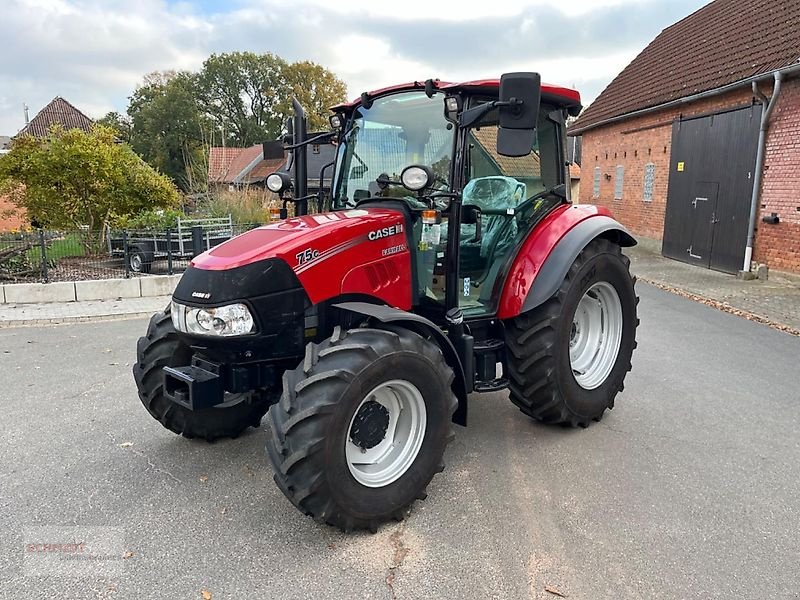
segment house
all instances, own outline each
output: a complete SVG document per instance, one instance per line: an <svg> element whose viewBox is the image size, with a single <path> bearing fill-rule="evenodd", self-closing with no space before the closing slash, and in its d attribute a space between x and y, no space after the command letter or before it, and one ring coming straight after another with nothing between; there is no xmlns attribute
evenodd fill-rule
<svg viewBox="0 0 800 600"><path fill-rule="evenodd" d="M264 145L256 145L246 148L212 147L209 154L208 176L210 189L239 189L250 186L265 187L265 181L268 175L276 171L286 171L288 164L287 157L275 159L264 159ZM329 144L310 144L308 150L307 157L308 189L309 193L316 193L319 188L319 174L322 167L334 160L335 147ZM323 190L329 190L332 174L332 168L325 169L323 180ZM309 134L310 138L317 134Z"/></svg>
<svg viewBox="0 0 800 600"><path fill-rule="evenodd" d="M580 189L581 169L579 164L571 163L569 166L570 188L570 198L576 203L578 203L580 198Z"/></svg>
<svg viewBox="0 0 800 600"><path fill-rule="evenodd" d="M208 177L210 189L222 190L226 189L230 190L239 189L251 186L264 188L267 175L278 170L284 165L286 158L270 159L264 159L263 146L259 144L246 148L214 147L210 148Z"/></svg>
<svg viewBox="0 0 800 600"><path fill-rule="evenodd" d="M43 137L47 135L53 125L59 125L65 129L71 129L75 128L87 131L91 130L93 121L68 101L60 97L56 97L36 114L37 115L26 124L15 137L26 135L37 137ZM0 196L0 232L19 228L25 225L25 218L13 205L8 198ZM12 140L7 136L0 136L0 156L8 151Z"/></svg>
<svg viewBox="0 0 800 600"><path fill-rule="evenodd" d="M47 105L32 119L23 128L17 135L31 135L35 137L43 137L47 135L53 125L60 125L64 130L75 129L80 129L87 132L91 130L94 124L93 120L88 117L64 98L56 97Z"/></svg>
<svg viewBox="0 0 800 600"><path fill-rule="evenodd" d="M571 126L568 134L582 137L580 201L607 205L634 234L661 240L664 256L729 273L751 268L751 260L781 270L800 272L800 104L800 4L795 0L716 0L662 31L608 86Z"/></svg>

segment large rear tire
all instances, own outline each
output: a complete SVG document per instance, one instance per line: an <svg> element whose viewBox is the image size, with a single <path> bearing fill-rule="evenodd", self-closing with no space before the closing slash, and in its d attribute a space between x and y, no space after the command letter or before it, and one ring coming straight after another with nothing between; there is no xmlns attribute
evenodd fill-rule
<svg viewBox="0 0 800 600"><path fill-rule="evenodd" d="M542 305L507 322L508 361L511 401L532 418L546 423L586 427L594 420L600 420L605 410L613 408L616 395L623 390L624 379L631 366L632 353L636 346L635 335L638 324L634 283L629 271L630 262L619 246L606 239L599 238L590 243L577 257L555 295Z"/></svg>
<svg viewBox="0 0 800 600"><path fill-rule="evenodd" d="M337 327L332 337L319 344L309 344L303 364L284 374L284 389L280 402L271 407L268 416L270 431L266 450L274 469L276 484L297 508L317 521L327 523L343 530L368 529L375 531L380 523L390 519L403 519L414 500L425 498L425 489L434 475L442 470L445 446L454 437L451 420L458 403L450 387L455 376L435 344L415 333L404 329L356 329L345 331Z"/></svg>
<svg viewBox="0 0 800 600"><path fill-rule="evenodd" d="M224 404L202 410L192 411L169 400L164 394L164 379L162 370L164 366L184 366L191 363L192 350L180 340L172 324L170 314L168 310L152 315L146 335L137 341L137 362L132 369L141 401L150 414L166 428L187 438L202 438L209 442L222 438L236 438L249 427L258 427L270 404L262 393L255 392L239 395L227 395Z"/></svg>

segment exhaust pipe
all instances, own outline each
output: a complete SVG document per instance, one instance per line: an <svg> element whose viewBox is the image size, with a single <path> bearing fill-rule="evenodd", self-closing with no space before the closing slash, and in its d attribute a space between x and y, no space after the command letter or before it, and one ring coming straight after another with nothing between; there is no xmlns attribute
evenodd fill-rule
<svg viewBox="0 0 800 600"><path fill-rule="evenodd" d="M296 215L304 215L308 213L307 189L307 148L304 143L307 137L307 128L305 112L299 101L294 96L292 100L294 111L294 136L293 143L296 147L294 150L294 188L295 198L305 198L295 203L295 209Z"/></svg>

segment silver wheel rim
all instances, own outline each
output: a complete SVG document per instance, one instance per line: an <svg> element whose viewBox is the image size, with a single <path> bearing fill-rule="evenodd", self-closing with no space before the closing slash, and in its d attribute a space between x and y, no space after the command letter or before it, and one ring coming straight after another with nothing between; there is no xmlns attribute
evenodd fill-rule
<svg viewBox="0 0 800 600"><path fill-rule="evenodd" d="M416 386L405 380L392 380L381 384L368 393L354 412L349 424L345 446L346 459L351 475L362 485L373 488L383 487L392 483L401 477L414 462L418 455L424 438L426 427L426 407L422 395ZM389 421L383 438L375 446L365 449L355 443L352 436L353 426L357 418L366 405L372 402L379 403L388 413Z"/></svg>
<svg viewBox="0 0 800 600"><path fill-rule="evenodd" d="M581 299L576 309L571 328L569 344L569 354L572 371L576 381L582 388L589 390L595 389L604 383L610 374L616 362L622 339L623 321L621 301L615 288L607 282L598 282L589 288Z"/></svg>
<svg viewBox="0 0 800 600"><path fill-rule="evenodd" d="M135 253L130 259L130 263L131 269L135 272L140 272L143 262L141 256Z"/></svg>

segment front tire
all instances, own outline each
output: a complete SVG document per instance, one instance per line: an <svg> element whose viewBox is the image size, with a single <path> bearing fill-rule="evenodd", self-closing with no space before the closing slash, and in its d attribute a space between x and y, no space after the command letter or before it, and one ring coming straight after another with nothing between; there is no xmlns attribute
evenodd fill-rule
<svg viewBox="0 0 800 600"><path fill-rule="evenodd" d="M149 413L166 428L187 438L202 438L209 442L222 438L236 438L249 427L258 427L270 404L259 392L229 398L221 405L194 411L173 402L164 395L163 366L184 366L191 363L192 350L180 340L172 324L169 308L166 311L154 314L149 323L147 334L139 339L137 345L137 361L134 365L133 372L140 399Z"/></svg>
<svg viewBox="0 0 800 600"><path fill-rule="evenodd" d="M327 523L343 530L368 529L375 531L381 522L404 517L414 500L425 498L425 489L434 475L444 468L443 455L446 444L454 437L451 420L458 403L450 387L455 376L437 346L419 335L406 329L356 329L345 331L337 327L332 337L319 344L308 344L305 360L295 370L284 373L284 391L279 403L271 407L268 416L270 431L266 450L274 469L276 484L297 508L317 521Z"/></svg>
<svg viewBox="0 0 800 600"><path fill-rule="evenodd" d="M606 239L598 238L590 243L575 260L557 292L544 304L507 322L508 362L510 381L510 399L521 411L535 419L546 423L586 427L594 420L600 420L605 410L613 408L616 395L623 389L624 379L631 366L632 353L636 346L635 335L638 322L636 307L638 303L629 269L630 262L619 246Z"/></svg>

